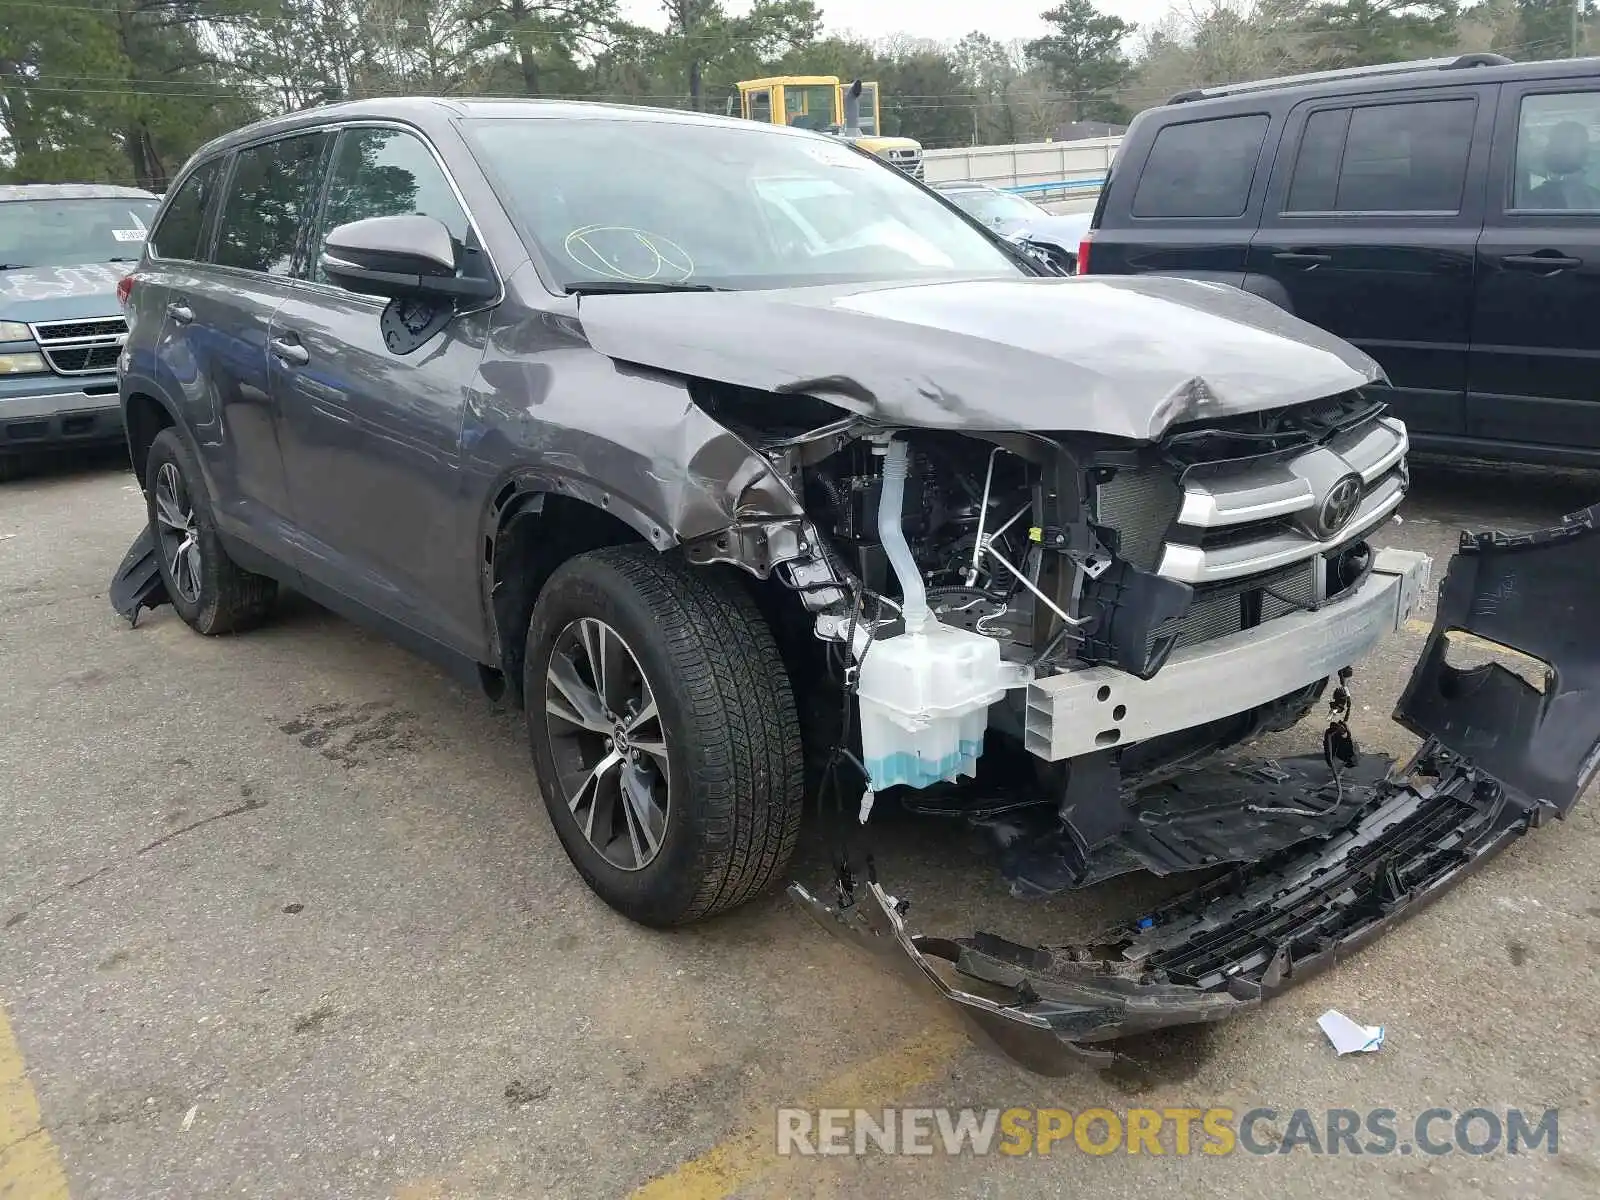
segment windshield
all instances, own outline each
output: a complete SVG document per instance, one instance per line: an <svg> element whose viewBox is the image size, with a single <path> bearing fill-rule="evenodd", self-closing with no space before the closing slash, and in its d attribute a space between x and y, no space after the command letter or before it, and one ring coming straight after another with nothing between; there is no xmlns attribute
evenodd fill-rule
<svg viewBox="0 0 1600 1200"><path fill-rule="evenodd" d="M123 261L138 261L158 200L135 197L51 199L0 202L0 262L5 268L74 266Z"/></svg>
<svg viewBox="0 0 1600 1200"><path fill-rule="evenodd" d="M1021 268L999 248L895 169L824 136L801 137L755 126L672 123L658 120L502 118L471 121L466 126L510 211L564 287L605 282L688 284L738 289L1020 273Z"/></svg>
<svg viewBox="0 0 1600 1200"><path fill-rule="evenodd" d="M991 223L998 221L1030 220L1038 217L1041 211L1033 204L1020 196L998 191L971 189L967 190L950 190L945 193L948 199L980 221Z"/></svg>

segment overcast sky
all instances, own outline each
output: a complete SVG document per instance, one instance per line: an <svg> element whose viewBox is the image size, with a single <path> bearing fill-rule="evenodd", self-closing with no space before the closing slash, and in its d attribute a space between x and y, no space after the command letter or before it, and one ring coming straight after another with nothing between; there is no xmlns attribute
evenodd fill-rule
<svg viewBox="0 0 1600 1200"><path fill-rule="evenodd" d="M820 0L826 33L853 33L872 40L900 33L951 42L976 29L1000 41L1041 36L1049 29L1039 18L1039 13L1052 6L1053 0ZM1160 18L1172 5L1173 0L1100 0L1096 7L1138 24ZM628 19L658 28L664 25L660 0L622 0L622 11ZM749 8L749 4L734 0L729 6L734 12Z"/></svg>

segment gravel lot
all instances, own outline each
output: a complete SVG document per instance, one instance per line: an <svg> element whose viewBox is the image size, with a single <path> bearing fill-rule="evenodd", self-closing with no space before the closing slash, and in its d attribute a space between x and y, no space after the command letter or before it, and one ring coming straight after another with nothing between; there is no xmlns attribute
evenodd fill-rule
<svg viewBox="0 0 1600 1200"><path fill-rule="evenodd" d="M972 1046L943 1012L818 930L780 895L703 928L667 935L624 924L589 894L563 856L535 796L519 721L387 643L296 599L268 629L238 639L200 639L164 608L129 630L104 599L110 575L144 517L134 482L112 455L0 487L0 815L0 1114L32 1085L46 1133L0 1124L0 1198L50 1196L43 1146L79 1197L613 1197L643 1186L654 1196L1144 1196L1161 1187L1195 1197L1594 1196L1600 1193L1595 1111L1600 1015L1600 807L1593 797L1352 961L1235 1023L1150 1041L1130 1067L1047 1081ZM771 1152L775 1105L955 1106L1393 1108L1406 1117L1432 1106L1561 1109L1559 1155L1108 1157L779 1159ZM1030 907L1008 900L980 844L946 826L890 821L878 835L880 870L924 931L968 932L976 921L1014 937L1098 922L1141 894L1139 883ZM1600 498L1600 479L1419 465L1406 517L1378 540L1434 553L1440 575L1462 523L1528 529ZM1415 628L1397 636L1356 676L1356 732L1363 745L1405 754L1412 743L1387 717L1423 638ZM1336 1059L1314 1022L1328 1006L1389 1029L1380 1053ZM1307 723L1271 749L1311 748L1320 730ZM824 870L813 839L796 872L819 883Z"/></svg>

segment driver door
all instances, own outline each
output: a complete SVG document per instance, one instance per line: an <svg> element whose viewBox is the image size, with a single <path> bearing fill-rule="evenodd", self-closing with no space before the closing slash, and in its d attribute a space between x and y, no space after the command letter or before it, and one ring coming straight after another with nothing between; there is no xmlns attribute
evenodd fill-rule
<svg viewBox="0 0 1600 1200"><path fill-rule="evenodd" d="M281 415L288 489L303 532L300 567L310 589L336 608L342 598L463 653L476 653L482 635L475 568L475 530L463 527L467 507L457 496L466 394L483 355L486 313L458 317L414 351L398 355L387 347L380 323L387 301L346 291L328 281L317 263L328 231L345 222L378 216L420 214L441 220L460 243L471 243L470 222L437 157L419 134L391 127L349 127L339 132L301 284L272 318L268 342L270 384Z"/></svg>

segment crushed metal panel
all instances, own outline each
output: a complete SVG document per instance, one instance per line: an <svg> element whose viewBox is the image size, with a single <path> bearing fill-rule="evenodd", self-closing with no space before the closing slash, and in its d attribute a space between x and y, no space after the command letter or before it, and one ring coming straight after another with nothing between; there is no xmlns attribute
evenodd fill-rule
<svg viewBox="0 0 1600 1200"><path fill-rule="evenodd" d="M1283 408L1386 381L1372 358L1268 302L1233 288L1178 278L1092 276L1080 278L988 279L799 288L776 291L586 296L579 305L579 324L592 347L615 361L767 392L779 407L786 392L804 392L877 423L931 429L1001 431L1065 429L1137 440L1156 440L1172 425Z"/></svg>
<svg viewBox="0 0 1600 1200"><path fill-rule="evenodd" d="M659 548L729 531L741 522L801 518L802 507L772 463L695 403L683 379L613 362L582 349L582 335L572 318L507 317L497 312L491 327L477 386L466 409L463 432L465 488L497 497L510 480L570 495L617 513Z"/></svg>
<svg viewBox="0 0 1600 1200"><path fill-rule="evenodd" d="M1517 536L1491 532L1465 534L1441 586L1435 623L1422 657L1397 706L1396 720L1419 735L1433 738L1494 778L1525 806L1549 806L1564 817L1600 770L1600 639L1594 634L1594 614L1600 611L1600 504L1567 517L1560 525ZM1542 691L1497 662L1462 670L1446 661L1450 631L1462 631L1540 660L1549 668Z"/></svg>

